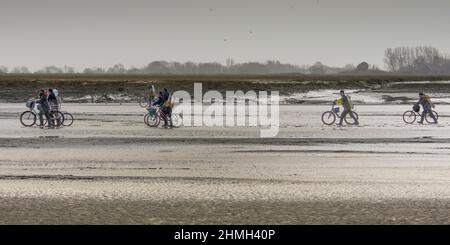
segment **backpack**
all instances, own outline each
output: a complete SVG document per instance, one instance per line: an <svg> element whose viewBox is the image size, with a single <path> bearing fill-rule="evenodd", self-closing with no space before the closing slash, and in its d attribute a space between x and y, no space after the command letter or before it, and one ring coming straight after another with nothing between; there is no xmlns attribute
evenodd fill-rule
<svg viewBox="0 0 450 245"><path fill-rule="evenodd" d="M347 95L348 103L351 109L355 108L354 107L354 105L352 101L351 96Z"/></svg>
<svg viewBox="0 0 450 245"><path fill-rule="evenodd" d="M171 99L167 100L166 100L163 105L163 107L168 108L172 108L173 107L173 103L169 100Z"/></svg>
<svg viewBox="0 0 450 245"><path fill-rule="evenodd" d="M173 108L174 104L172 101L172 96L173 95L169 94L167 100L164 102L163 107L168 108Z"/></svg>
<svg viewBox="0 0 450 245"><path fill-rule="evenodd" d="M432 103L430 98L427 94L425 97L426 102L431 105L432 105Z"/></svg>

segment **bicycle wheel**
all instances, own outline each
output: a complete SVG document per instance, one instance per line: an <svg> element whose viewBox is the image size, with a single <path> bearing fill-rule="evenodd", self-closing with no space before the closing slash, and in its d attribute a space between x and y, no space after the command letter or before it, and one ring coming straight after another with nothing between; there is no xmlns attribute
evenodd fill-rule
<svg viewBox="0 0 450 245"><path fill-rule="evenodd" d="M427 113L425 117L425 119L428 123L432 124L430 123L434 123L434 122L433 118L430 117L428 113ZM433 115L434 115L436 119L437 121L439 116L438 113L436 111L432 110Z"/></svg>
<svg viewBox="0 0 450 245"><path fill-rule="evenodd" d="M52 112L50 113L51 119L53 123L53 126L59 127L63 125L64 120L64 116L62 112L58 111L59 112ZM43 120L43 124L44 126L48 126L48 121L44 114Z"/></svg>
<svg viewBox="0 0 450 245"><path fill-rule="evenodd" d="M324 124L329 126L330 125L334 124L334 123L336 120L336 115L331 111L327 111L322 114L322 121Z"/></svg>
<svg viewBox="0 0 450 245"><path fill-rule="evenodd" d="M160 120L159 116L158 116L154 114L147 114L145 117L145 124L149 126L150 127L157 127L159 125L160 121Z"/></svg>
<svg viewBox="0 0 450 245"><path fill-rule="evenodd" d="M64 112L63 115L63 119L62 124L63 126L67 126L68 127L72 125L74 120L73 115L67 112Z"/></svg>
<svg viewBox="0 0 450 245"><path fill-rule="evenodd" d="M344 119L345 122L349 125L355 125L357 121L354 120L350 115L350 113L348 113ZM355 112L354 111L352 112L356 119L357 120L359 119L359 115Z"/></svg>
<svg viewBox="0 0 450 245"><path fill-rule="evenodd" d="M148 126L149 126L147 121L149 116L150 116L150 113L147 113L144 117L144 123Z"/></svg>
<svg viewBox="0 0 450 245"><path fill-rule="evenodd" d="M411 124L415 122L416 120L417 115L416 114L414 111L406 111L403 115L403 121L408 124Z"/></svg>
<svg viewBox="0 0 450 245"><path fill-rule="evenodd" d="M139 102L140 107L145 108L149 105L149 102L147 98L142 98Z"/></svg>
<svg viewBox="0 0 450 245"><path fill-rule="evenodd" d="M179 127L181 126L183 122L183 118L181 113L177 114L172 114L171 118L172 122L172 126L175 127Z"/></svg>
<svg viewBox="0 0 450 245"><path fill-rule="evenodd" d="M24 111L20 116L20 121L22 125L26 127L30 127L36 124L36 114L30 111Z"/></svg>

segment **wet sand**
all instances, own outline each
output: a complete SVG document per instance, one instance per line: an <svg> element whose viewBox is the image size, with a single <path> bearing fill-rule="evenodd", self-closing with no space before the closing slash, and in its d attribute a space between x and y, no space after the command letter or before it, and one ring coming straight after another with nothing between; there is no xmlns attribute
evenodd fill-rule
<svg viewBox="0 0 450 245"><path fill-rule="evenodd" d="M319 117L329 106L313 106L287 105L281 107L281 129L277 138L259 139L259 127L182 127L171 130L146 127L142 122L144 111L134 104L112 105L66 104L65 110L72 112L76 120L72 127L53 130L21 127L18 118L23 109L21 104L0 104L0 224L450 224L450 218L450 120L447 116L450 106L437 106L441 116L440 125L404 125L400 115L410 107L402 105L357 106L361 119L361 127L323 127Z"/></svg>

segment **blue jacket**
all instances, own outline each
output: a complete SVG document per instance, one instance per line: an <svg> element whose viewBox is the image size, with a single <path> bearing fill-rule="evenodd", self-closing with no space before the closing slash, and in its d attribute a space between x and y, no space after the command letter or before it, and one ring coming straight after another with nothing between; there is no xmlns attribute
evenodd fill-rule
<svg viewBox="0 0 450 245"><path fill-rule="evenodd" d="M164 102L168 100L169 98L169 92L168 91L164 91L163 94L163 96Z"/></svg>
<svg viewBox="0 0 450 245"><path fill-rule="evenodd" d="M152 103L152 106L158 105L158 106L162 107L165 101L164 101L163 97L159 96L158 96L157 100Z"/></svg>
<svg viewBox="0 0 450 245"><path fill-rule="evenodd" d="M43 94L39 94L40 98L37 102L39 105L40 103L40 111L45 112L43 113L48 112L50 111L50 105L49 105L47 96Z"/></svg>

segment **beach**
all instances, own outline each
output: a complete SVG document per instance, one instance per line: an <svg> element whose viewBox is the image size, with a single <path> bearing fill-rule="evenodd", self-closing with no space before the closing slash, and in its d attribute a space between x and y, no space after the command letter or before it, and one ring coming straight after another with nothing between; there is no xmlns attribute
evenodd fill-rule
<svg viewBox="0 0 450 245"><path fill-rule="evenodd" d="M75 118L73 126L54 129L24 128L19 121L19 114L25 110L23 104L3 103L0 108L0 224L450 224L450 132L449 105L437 105L441 120L438 125L406 125L402 120L402 113L411 107L407 105L359 105L355 108L360 117L360 126L323 126L320 118L323 112L330 109L330 105L280 105L280 132L275 138L260 138L260 127L209 127L203 126L168 129L147 127L142 121L146 111L134 103L64 104L63 110L71 112Z"/></svg>

